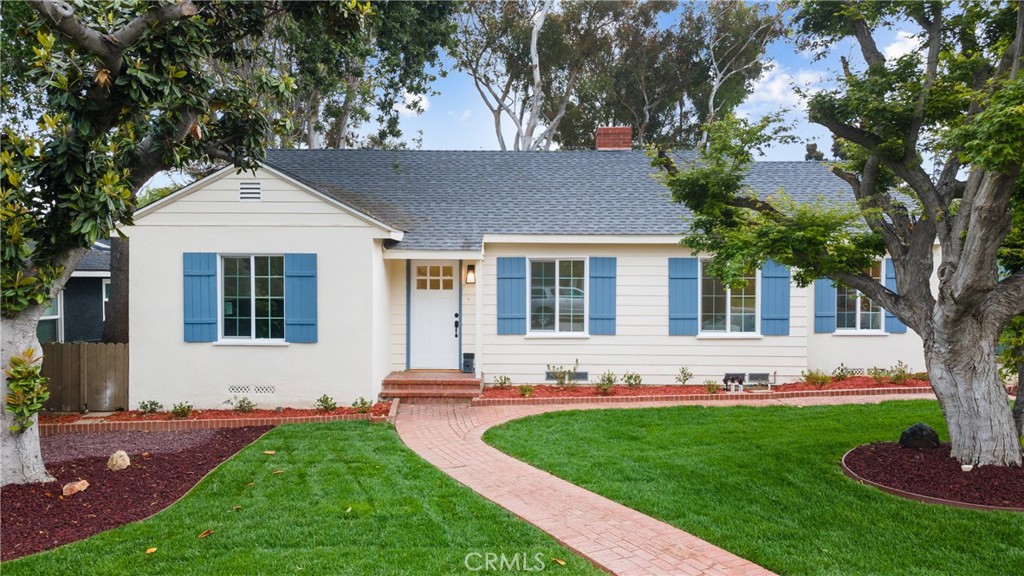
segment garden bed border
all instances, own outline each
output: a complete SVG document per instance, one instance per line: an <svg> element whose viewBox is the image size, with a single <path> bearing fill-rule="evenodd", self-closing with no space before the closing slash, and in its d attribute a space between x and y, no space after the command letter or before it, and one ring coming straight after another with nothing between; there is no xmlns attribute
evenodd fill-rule
<svg viewBox="0 0 1024 576"><path fill-rule="evenodd" d="M732 401L739 400L760 401L808 397L827 397L846 396L934 394L930 387L887 387L877 388L823 390L809 390L786 392L747 392L707 394L649 395L627 396L577 396L563 397L475 398L470 401L471 406L547 405L560 404L616 403L622 402L631 403L653 402L706 401Z"/></svg>
<svg viewBox="0 0 1024 576"><path fill-rule="evenodd" d="M69 433L132 431L158 432L188 430L234 428L254 426L272 426L299 423L322 423L338 421L351 421L366 420L376 423L387 422L387 415L376 416L368 413L359 413L355 414L346 414L307 416L294 416L220 419L140 420L105 421L98 419L94 422L52 423L39 423L40 437Z"/></svg>

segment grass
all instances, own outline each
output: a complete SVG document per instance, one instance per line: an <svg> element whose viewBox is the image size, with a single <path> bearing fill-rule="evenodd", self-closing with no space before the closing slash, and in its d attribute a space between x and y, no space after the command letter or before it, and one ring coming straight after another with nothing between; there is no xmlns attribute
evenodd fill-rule
<svg viewBox="0 0 1024 576"><path fill-rule="evenodd" d="M124 526L54 550L4 563L0 569L5 576L88 574L433 574L474 573L464 565L468 553L528 556L534 567L537 553L551 574L600 574L586 560L559 546L552 538L452 480L405 448L391 426L352 422L279 426L217 469L183 499L149 520ZM482 557L472 556L469 567L478 567ZM206 529L215 533L201 540L197 536ZM276 450L276 455L264 455L263 450ZM149 547L157 547L156 553L145 554ZM564 567L551 558L564 560Z"/></svg>
<svg viewBox="0 0 1024 576"><path fill-rule="evenodd" d="M781 574L898 574L903 575L1024 574L1024 514L965 510L907 501L855 483L844 476L837 464L846 451L865 442L896 440L903 429L915 422L929 423L946 439L946 429L935 401L900 401L881 404L820 407L680 407L638 410L604 410L557 412L514 421L487 431L485 440L499 449L569 481L669 523Z"/></svg>

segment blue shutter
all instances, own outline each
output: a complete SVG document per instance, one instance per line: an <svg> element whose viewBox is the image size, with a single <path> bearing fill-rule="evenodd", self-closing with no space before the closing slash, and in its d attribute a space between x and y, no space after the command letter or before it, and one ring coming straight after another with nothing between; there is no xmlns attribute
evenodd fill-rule
<svg viewBox="0 0 1024 576"><path fill-rule="evenodd" d="M906 333L907 327L896 317L886 309L884 325L885 332L899 334ZM885 258L885 287L897 293L895 274L895 268L891 258Z"/></svg>
<svg viewBox="0 0 1024 576"><path fill-rule="evenodd" d="M522 257L498 257L497 262L497 331L498 335L521 334L526 334L526 259Z"/></svg>
<svg viewBox="0 0 1024 576"><path fill-rule="evenodd" d="M217 253L183 253L184 286L184 342L212 342L217 340Z"/></svg>
<svg viewBox="0 0 1024 576"><path fill-rule="evenodd" d="M317 317L318 313L317 268L317 254L284 254L285 272L285 341L297 343L316 343L318 338Z"/></svg>
<svg viewBox="0 0 1024 576"><path fill-rule="evenodd" d="M762 267L761 274L761 335L789 335L790 331L790 269L773 261L766 261Z"/></svg>
<svg viewBox="0 0 1024 576"><path fill-rule="evenodd" d="M833 333L836 329L836 299L837 295L836 288L830 279L824 278L815 280L815 333Z"/></svg>
<svg viewBox="0 0 1024 576"><path fill-rule="evenodd" d="M589 333L593 335L614 335L616 331L616 258L612 257L591 257L589 263L590 268L589 299Z"/></svg>
<svg viewBox="0 0 1024 576"><path fill-rule="evenodd" d="M669 335L698 335L698 285L699 267L697 258L669 258Z"/></svg>

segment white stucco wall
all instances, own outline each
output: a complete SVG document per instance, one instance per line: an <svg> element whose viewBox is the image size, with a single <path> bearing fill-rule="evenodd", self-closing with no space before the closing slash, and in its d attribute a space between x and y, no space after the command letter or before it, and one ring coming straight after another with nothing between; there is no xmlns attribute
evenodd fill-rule
<svg viewBox="0 0 1024 576"><path fill-rule="evenodd" d="M141 400L157 400L169 408L175 402L188 401L198 408L224 408L223 402L231 397L229 385L274 386L274 394L245 394L261 408L310 406L324 393L347 405L360 395L374 400L387 367L391 335L387 322L390 303L387 297L387 270L382 260L380 240L389 233L262 169L256 176L262 183L262 202L238 202L238 182L254 180L252 173L228 174L140 218L127 231L130 236L130 407L135 408ZM183 259L183 252L252 254L318 253L318 343L268 346L183 342Z"/></svg>

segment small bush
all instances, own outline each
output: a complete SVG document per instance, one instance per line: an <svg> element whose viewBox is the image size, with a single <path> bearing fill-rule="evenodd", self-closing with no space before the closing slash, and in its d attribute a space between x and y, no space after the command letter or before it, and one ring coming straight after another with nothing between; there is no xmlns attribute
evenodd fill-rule
<svg viewBox="0 0 1024 576"><path fill-rule="evenodd" d="M882 385L889 378L890 374L888 370L881 368L873 367L867 370L868 375L874 379L877 385Z"/></svg>
<svg viewBox="0 0 1024 576"><path fill-rule="evenodd" d="M561 366L557 366L550 364L547 365L547 372L551 374L555 379L557 386L562 387L570 387L574 386L575 375L579 368L579 361L576 359L573 368L569 369Z"/></svg>
<svg viewBox="0 0 1024 576"><path fill-rule="evenodd" d="M187 402L181 402L173 405L171 412L175 418L186 418L191 415L194 409L192 405Z"/></svg>
<svg viewBox="0 0 1024 576"><path fill-rule="evenodd" d="M642 377L639 373L627 372L623 376L623 382L630 388L634 388L638 387L642 385Z"/></svg>
<svg viewBox="0 0 1024 576"><path fill-rule="evenodd" d="M912 376L908 365L901 361L898 361L897 364L889 369L891 381L898 386L905 385Z"/></svg>
<svg viewBox="0 0 1024 576"><path fill-rule="evenodd" d="M533 386L527 385L521 385L518 387L518 391L521 397L529 397L533 395L534 390Z"/></svg>
<svg viewBox="0 0 1024 576"><path fill-rule="evenodd" d="M506 375L500 375L494 377L494 385L502 389L507 388L511 383L511 378Z"/></svg>
<svg viewBox="0 0 1024 576"><path fill-rule="evenodd" d="M822 388L831 382L831 376L820 370L808 370L802 372L802 376L805 382L809 383L819 388Z"/></svg>
<svg viewBox="0 0 1024 576"><path fill-rule="evenodd" d="M596 390L603 395L609 395L617 381L617 376L611 370L604 372L595 385Z"/></svg>
<svg viewBox="0 0 1024 576"><path fill-rule="evenodd" d="M143 401L139 403L139 411L145 414L153 414L158 412L163 409L163 405L155 400L151 400L147 401Z"/></svg>
<svg viewBox="0 0 1024 576"><path fill-rule="evenodd" d="M928 372L917 372L910 375L911 379L916 380L925 381L929 381L930 379Z"/></svg>
<svg viewBox="0 0 1024 576"><path fill-rule="evenodd" d="M840 382L849 378L856 375L855 371L845 366L842 362L832 373L832 379L837 382Z"/></svg>
<svg viewBox="0 0 1024 576"><path fill-rule="evenodd" d="M358 413L368 413L372 406L371 402L364 397L360 396L357 400L353 402L352 407L356 409Z"/></svg>
<svg viewBox="0 0 1024 576"><path fill-rule="evenodd" d="M246 413L252 412L256 408L256 404L246 397L239 398L236 396L224 402L225 404L230 405L235 412Z"/></svg>
<svg viewBox="0 0 1024 576"><path fill-rule="evenodd" d="M15 354L10 358L8 368L3 371L10 391L5 398L5 409L14 415L14 422L9 427L10 432L19 433L32 426L34 417L41 411L50 394L47 390L47 378L41 376L42 357L35 354L35 350L30 347L20 354Z"/></svg>
<svg viewBox="0 0 1024 576"><path fill-rule="evenodd" d="M680 385L684 385L693 377L693 373L686 367L680 367L679 371L675 377L675 381Z"/></svg>
<svg viewBox="0 0 1024 576"><path fill-rule="evenodd" d="M337 408L337 404L333 398L325 394L318 398L315 404L315 407L320 410L325 412L329 412L334 410Z"/></svg>
<svg viewBox="0 0 1024 576"><path fill-rule="evenodd" d="M722 384L714 380L705 380L703 384L706 391L710 394L717 394L722 388Z"/></svg>

